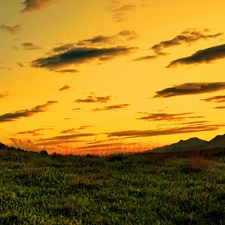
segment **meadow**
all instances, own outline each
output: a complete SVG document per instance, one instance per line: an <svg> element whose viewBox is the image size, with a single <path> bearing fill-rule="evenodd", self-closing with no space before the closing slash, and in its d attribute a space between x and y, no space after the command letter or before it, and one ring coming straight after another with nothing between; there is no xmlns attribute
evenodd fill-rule
<svg viewBox="0 0 225 225"><path fill-rule="evenodd" d="M220 225L225 224L225 156L209 157L196 156L184 158L174 157L152 156L148 154L132 155L121 154L108 156L80 156L52 154L52 155L21 151L12 151L2 149L0 153L0 225L8 225L88 225L92 224L101 225L132 225L188 225L201 224Z"/></svg>

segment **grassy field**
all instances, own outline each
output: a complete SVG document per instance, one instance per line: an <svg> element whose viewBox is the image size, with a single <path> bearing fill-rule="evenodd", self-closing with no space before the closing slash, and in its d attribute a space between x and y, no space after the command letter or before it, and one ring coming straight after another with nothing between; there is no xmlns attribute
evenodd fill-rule
<svg viewBox="0 0 225 225"><path fill-rule="evenodd" d="M142 155L138 157L125 155L97 157L90 156L84 157L40 154L28 152L17 152L0 150L0 225L21 225L26 224L37 225L41 224L48 225L75 224L73 225L97 224L108 225L112 224L157 225L192 225L196 224L209 225L216 225L225 224L225 157L217 157L205 158L201 157L175 158L152 157Z"/></svg>

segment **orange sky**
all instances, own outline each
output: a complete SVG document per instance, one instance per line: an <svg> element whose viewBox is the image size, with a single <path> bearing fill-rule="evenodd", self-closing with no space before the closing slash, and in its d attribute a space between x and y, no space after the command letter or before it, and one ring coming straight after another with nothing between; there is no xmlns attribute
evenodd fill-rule
<svg viewBox="0 0 225 225"><path fill-rule="evenodd" d="M194 137L210 140L216 135L225 133L225 81L224 76L225 66L224 62L225 58L224 27L223 28L225 2L221 0L191 0L187 1L169 0L100 0L93 1L85 0L27 0L15 1L1 0L0 5L0 47L1 51L0 62L0 142L31 150L46 149L50 152L69 153L86 153L119 151L148 149Z"/></svg>

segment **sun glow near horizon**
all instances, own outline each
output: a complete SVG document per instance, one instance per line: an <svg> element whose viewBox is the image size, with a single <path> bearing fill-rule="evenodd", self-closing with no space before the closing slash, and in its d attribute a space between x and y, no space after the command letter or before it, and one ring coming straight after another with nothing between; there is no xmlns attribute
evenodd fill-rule
<svg viewBox="0 0 225 225"><path fill-rule="evenodd" d="M224 105L225 101L224 62L225 56L224 29L220 22L225 20L224 10L225 1L217 0L212 3L203 1L174 1L114 0L99 0L94 3L88 1L60 0L53 1L47 0L43 3L35 0L21 1L15 2L1 1L0 32L2 54L0 58L0 100L1 104L0 115L0 142L29 149L46 149L50 152L65 152L70 153L94 151L113 151L113 145L123 144L122 151L139 151L157 147L193 137L209 140L219 134L225 134Z"/></svg>

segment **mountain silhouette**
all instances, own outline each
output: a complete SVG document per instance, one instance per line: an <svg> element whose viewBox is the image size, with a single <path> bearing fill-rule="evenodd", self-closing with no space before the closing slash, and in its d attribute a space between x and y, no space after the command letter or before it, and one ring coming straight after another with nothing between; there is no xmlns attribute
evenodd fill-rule
<svg viewBox="0 0 225 225"><path fill-rule="evenodd" d="M200 139L196 137L193 137L186 140L180 140L179 142L171 144L172 145L166 145L161 147L155 148L151 150L148 150L148 152L158 152L162 153L167 152L180 152L197 151L209 149L224 148L225 148L225 134L223 135L218 135L209 141L207 141Z"/></svg>

